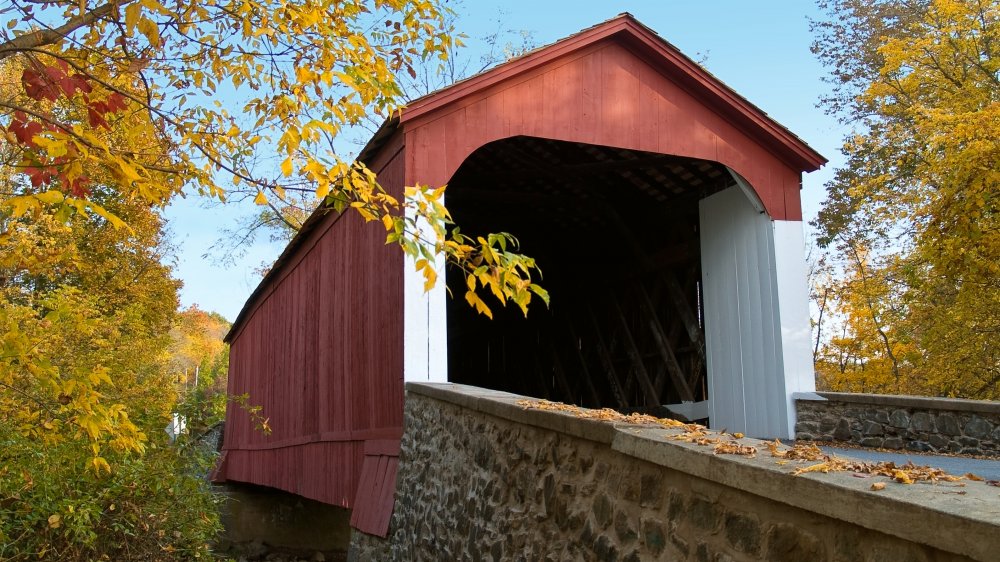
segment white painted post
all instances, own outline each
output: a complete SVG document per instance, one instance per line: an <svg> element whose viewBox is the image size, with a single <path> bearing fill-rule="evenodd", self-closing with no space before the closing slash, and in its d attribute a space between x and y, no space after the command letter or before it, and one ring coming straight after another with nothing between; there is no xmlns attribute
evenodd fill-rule
<svg viewBox="0 0 1000 562"><path fill-rule="evenodd" d="M799 221L776 221L772 222L774 228L776 277L780 304L780 321L783 359L789 415L788 420L788 437L794 437L795 413L794 393L815 392L815 375L811 343L812 339L809 305L809 294L803 223Z"/></svg>
<svg viewBox="0 0 1000 562"><path fill-rule="evenodd" d="M443 256L436 259L435 268L438 276L436 285L429 291L424 291L424 278L421 272L416 271L414 267L416 260L409 258L404 261L403 285L404 315L404 354L403 375L404 381L447 382L448 373L447 364L447 305L445 263ZM413 216L410 206L407 206L407 216ZM430 228L425 224L417 226L422 230Z"/></svg>

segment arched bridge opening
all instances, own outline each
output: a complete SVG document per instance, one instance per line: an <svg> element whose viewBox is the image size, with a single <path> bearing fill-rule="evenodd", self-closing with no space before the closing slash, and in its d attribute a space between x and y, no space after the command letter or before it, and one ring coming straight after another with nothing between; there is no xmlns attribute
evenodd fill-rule
<svg viewBox="0 0 1000 562"><path fill-rule="evenodd" d="M735 183L729 169L715 162L611 147L520 136L489 143L469 156L450 180L446 198L455 221L467 234L507 231L519 238L522 252L536 258L544 277L539 281L553 296L548 310L536 299L526 318L516 307L493 306L494 320L478 314L464 303L465 281L462 271L450 271L446 280L455 298L448 301L448 377L450 381L587 406L667 414L664 405L707 401L705 336L702 300L698 201Z"/></svg>

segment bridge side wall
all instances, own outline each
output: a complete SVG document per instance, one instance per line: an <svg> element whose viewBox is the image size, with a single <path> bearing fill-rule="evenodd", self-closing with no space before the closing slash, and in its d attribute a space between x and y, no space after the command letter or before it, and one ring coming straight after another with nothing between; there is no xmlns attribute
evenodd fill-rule
<svg viewBox="0 0 1000 562"><path fill-rule="evenodd" d="M520 396L458 385L408 383L395 511L385 540L355 531L349 558L356 560L497 560L520 559L801 561L806 560L986 560L1000 549L1000 513L978 516L960 503L987 501L997 489L971 482L960 497L952 487L888 485L882 492L869 491L872 481L845 474L790 475L795 463L778 465L762 442L745 439L762 451L754 458L714 454L712 448L667 439L666 430L613 425L556 411L527 410L516 404Z"/></svg>
<svg viewBox="0 0 1000 562"><path fill-rule="evenodd" d="M906 396L822 392L796 396L796 409L798 416L795 431L797 439L806 440L851 442L860 446L925 452L952 453L1000 457L1000 402Z"/></svg>

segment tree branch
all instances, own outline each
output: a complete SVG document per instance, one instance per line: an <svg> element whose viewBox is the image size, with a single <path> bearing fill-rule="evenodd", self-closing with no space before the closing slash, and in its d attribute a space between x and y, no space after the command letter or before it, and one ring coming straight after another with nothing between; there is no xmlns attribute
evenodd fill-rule
<svg viewBox="0 0 1000 562"><path fill-rule="evenodd" d="M132 0L114 0L96 8L89 12L69 19L65 24L55 28L43 29L19 36L0 44L0 61L24 50L55 44L78 29L94 24L96 21L109 15L118 9L121 5L128 4Z"/></svg>

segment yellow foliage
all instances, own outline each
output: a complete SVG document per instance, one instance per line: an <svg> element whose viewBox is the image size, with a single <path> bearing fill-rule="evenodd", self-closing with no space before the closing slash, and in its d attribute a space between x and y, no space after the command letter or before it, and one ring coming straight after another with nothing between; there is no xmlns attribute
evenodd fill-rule
<svg viewBox="0 0 1000 562"><path fill-rule="evenodd" d="M833 21L816 26L822 35L813 48L832 68L838 82L830 107L858 129L843 145L848 162L829 185L829 196L817 221L821 245L835 245L845 264L838 300L844 320L841 333L828 340L817 357L817 370L830 388L859 391L884 391L986 398L1000 397L1000 352L994 342L1000 326L1000 156L1000 3L941 0L925 2L832 0Z"/></svg>
<svg viewBox="0 0 1000 562"><path fill-rule="evenodd" d="M18 155L14 174L24 170L32 182L15 182L16 191L0 196L0 205L19 217L54 207L63 213L95 212L125 227L85 192L86 186L101 184L115 190L119 197L161 204L187 185L215 197L238 190L273 210L277 221L294 229L301 221L283 216L289 193L312 193L339 212L349 209L386 228L388 243L399 244L409 257L445 262L470 271L485 260L495 271L482 286L504 303L512 302L525 311L533 295L547 301L547 295L531 279L534 261L496 245L514 241L507 235L490 235L488 243L470 244L461 236L452 241L451 217L442 202L443 187L415 186L402 203L385 192L365 165L339 157L334 142L338 134L370 114L386 120L401 109L401 90L394 74L404 71L413 75L413 63L431 58L445 59L456 44L447 11L431 0L392 1L334 0L327 2L248 0L196 3L149 0L125 2L116 11L88 1L58 0L36 5L33 12L8 20L16 39L0 43L0 67L13 101L0 111L11 123L22 109L27 121L44 125L32 144L11 136L0 142ZM31 33L32 25L63 20L73 13L80 24L70 41ZM62 82L46 83L45 71L64 68L65 80L87 86L61 92ZM126 108L93 117L94 101L122 101ZM61 192L66 200L47 204L36 196L41 190ZM437 282L437 269L423 268L428 287ZM42 173L45 166L56 169L63 185ZM33 72L32 97L21 72Z"/></svg>

